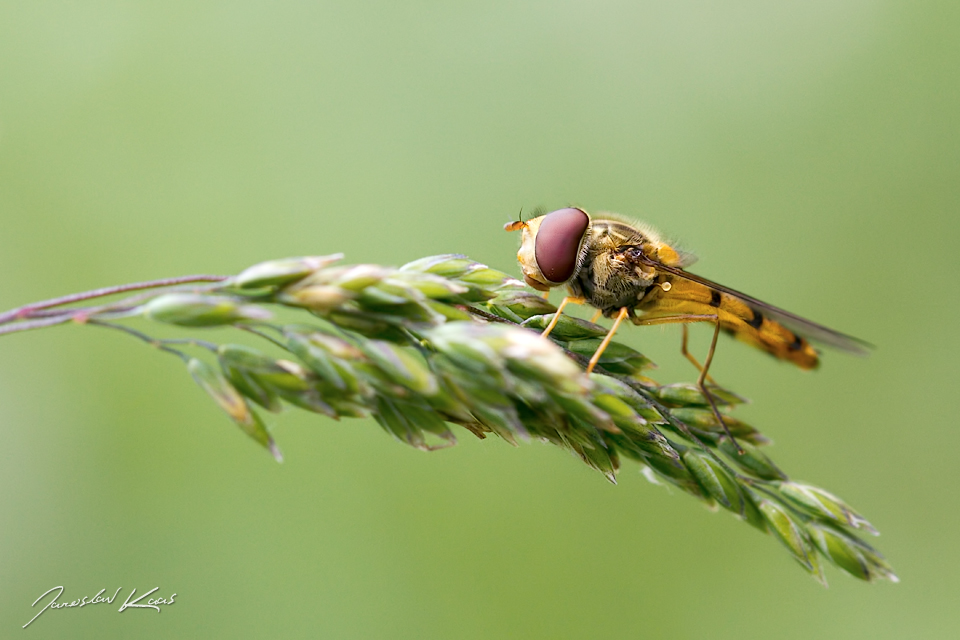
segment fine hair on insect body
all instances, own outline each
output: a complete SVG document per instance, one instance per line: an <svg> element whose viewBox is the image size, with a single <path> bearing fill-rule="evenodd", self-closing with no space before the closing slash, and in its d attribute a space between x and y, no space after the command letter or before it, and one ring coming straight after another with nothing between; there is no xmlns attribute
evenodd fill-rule
<svg viewBox="0 0 960 640"><path fill-rule="evenodd" d="M813 369L819 365L819 355L810 342L859 355L866 355L871 345L686 271L697 257L672 246L652 227L608 212L592 216L580 207L567 207L523 221L519 220L504 225L507 231L522 231L518 258L526 284L545 293L563 285L568 291L542 336L549 336L567 303L586 304L597 309L594 320L602 315L615 321L586 368L592 371L624 319L636 325L682 324L681 352L699 371L698 386L727 435L741 450L730 432L707 385L713 382L709 375L720 331L803 369ZM687 323L707 322L714 326L711 344L702 365L688 351Z"/></svg>

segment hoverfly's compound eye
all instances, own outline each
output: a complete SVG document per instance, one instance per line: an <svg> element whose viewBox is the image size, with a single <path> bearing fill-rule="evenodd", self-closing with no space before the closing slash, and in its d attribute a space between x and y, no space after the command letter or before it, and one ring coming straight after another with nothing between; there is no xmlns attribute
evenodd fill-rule
<svg viewBox="0 0 960 640"><path fill-rule="evenodd" d="M581 244L590 222L589 216L583 211L575 208L565 208L547 214L540 225L536 235L535 248L535 258L538 266L544 276L550 281L556 283L564 283L572 277L576 268Z"/></svg>

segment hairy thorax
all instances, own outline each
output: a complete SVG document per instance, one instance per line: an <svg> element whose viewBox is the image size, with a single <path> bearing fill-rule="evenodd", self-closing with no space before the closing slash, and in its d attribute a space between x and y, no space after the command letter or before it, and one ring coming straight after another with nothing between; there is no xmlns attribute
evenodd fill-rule
<svg viewBox="0 0 960 640"><path fill-rule="evenodd" d="M611 317L617 314L621 308L625 307L631 310L638 308L657 280L657 274L651 270L645 270L634 261L627 259L623 250L626 245L620 237L608 234L602 229L593 231L598 234L588 240L588 250L580 270L567 285L571 295L584 298L588 304L601 310L605 316Z"/></svg>

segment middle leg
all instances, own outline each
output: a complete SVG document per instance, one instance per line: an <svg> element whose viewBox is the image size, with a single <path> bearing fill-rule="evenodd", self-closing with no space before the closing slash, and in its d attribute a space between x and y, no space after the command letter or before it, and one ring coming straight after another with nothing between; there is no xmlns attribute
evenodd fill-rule
<svg viewBox="0 0 960 640"><path fill-rule="evenodd" d="M588 374L592 372L603 353L606 349L624 318L628 316L630 312L626 307L621 308L616 317L613 325L589 361L586 371Z"/></svg>

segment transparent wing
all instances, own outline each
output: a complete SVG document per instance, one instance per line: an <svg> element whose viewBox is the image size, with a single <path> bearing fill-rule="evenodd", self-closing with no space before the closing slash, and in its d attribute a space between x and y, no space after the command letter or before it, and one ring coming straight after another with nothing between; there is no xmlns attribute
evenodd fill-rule
<svg viewBox="0 0 960 640"><path fill-rule="evenodd" d="M670 267L642 255L639 260L657 269L700 284L722 293L736 298L751 308L776 321L802 337L821 345L860 356L868 355L873 346L869 343L826 327L732 289L678 268Z"/></svg>

